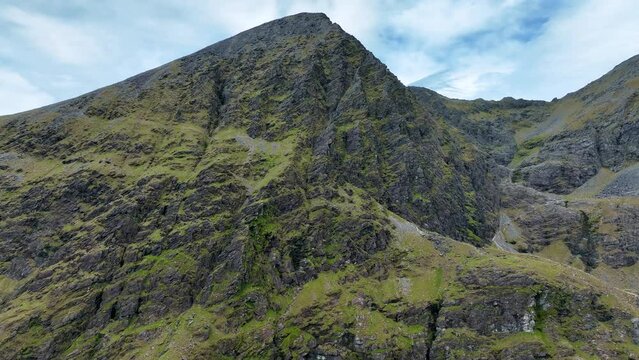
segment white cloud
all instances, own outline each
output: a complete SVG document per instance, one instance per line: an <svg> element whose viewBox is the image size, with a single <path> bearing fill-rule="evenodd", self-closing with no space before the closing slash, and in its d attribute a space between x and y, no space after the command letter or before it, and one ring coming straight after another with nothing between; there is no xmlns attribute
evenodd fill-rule
<svg viewBox="0 0 639 360"><path fill-rule="evenodd" d="M453 97L498 99L505 96L548 99L575 90L601 75L623 60L639 52L639 11L634 0L567 0L560 2L545 0L421 0L402 1L384 0L292 0L236 1L204 0L189 2L188 7L180 0L159 0L153 4L120 0L96 3L79 0L64 2L45 2L37 6L15 1L16 6L0 6L0 62L22 74L30 74L29 80L59 98L68 98L122 79L184 55L239 32L285 15L301 12L323 12L358 39L379 58L406 84L430 76L432 88Z"/></svg>
<svg viewBox="0 0 639 360"><path fill-rule="evenodd" d="M500 90L501 84L514 70L514 64L510 61L498 57L480 56L474 56L469 54L453 67L439 73L437 73L426 79L425 83L430 83L435 90L448 97L470 99L480 97L485 97L492 98L492 96L486 96L486 94L491 94L496 88Z"/></svg>
<svg viewBox="0 0 639 360"><path fill-rule="evenodd" d="M509 14L519 5L522 1L476 0L472 1L464 0L432 0L417 3L413 6L403 10L390 19L390 23L400 33L419 39L429 45L443 45L462 36L488 28L494 27L504 21Z"/></svg>
<svg viewBox="0 0 639 360"><path fill-rule="evenodd" d="M74 76L67 74L55 74L47 76L50 82L51 86L60 89L65 89L74 88L80 85L80 83Z"/></svg>
<svg viewBox="0 0 639 360"><path fill-rule="evenodd" d="M601 76L619 63L639 52L639 23L636 19L639 14L639 9L635 0L610 0L605 2L590 0L565 4L549 16L548 21L538 28L538 34L527 41L511 39L508 32L489 34L485 45L455 43L450 39L460 32L451 31L437 39L447 39L442 46L431 45L427 51L449 54L440 61L448 70L418 83L452 97L498 99L507 96L549 100L575 91ZM514 15L509 21L522 14L522 7L511 11ZM517 31L518 23L508 24L510 31ZM478 26L461 26L467 31Z"/></svg>
<svg viewBox="0 0 639 360"><path fill-rule="evenodd" d="M213 25L221 28L232 35L269 21L273 20L278 17L278 2L274 0L251 1L247 0L217 1L212 0L207 2L204 7L205 15L211 20Z"/></svg>
<svg viewBox="0 0 639 360"><path fill-rule="evenodd" d="M70 25L54 18L34 13L30 13L22 10L16 7L5 7L0 15L4 20L9 22L18 28L20 34L28 41L38 48L59 61L67 64L78 65L88 64L94 62L101 57L103 53L97 42L90 36L86 34L87 29Z"/></svg>
<svg viewBox="0 0 639 360"><path fill-rule="evenodd" d="M376 30L379 29L379 22L380 18L383 14L383 10L377 2L368 0L351 0L347 1L341 0L304 0L293 2L290 7L286 9L286 14L293 14L301 12L322 12L326 14L330 17L332 21L338 24L347 32L364 42L370 42L375 41Z"/></svg>
<svg viewBox="0 0 639 360"><path fill-rule="evenodd" d="M45 105L53 102L54 98L43 91L39 89L19 74L8 70L0 69L0 114L9 114L27 110Z"/></svg>
<svg viewBox="0 0 639 360"><path fill-rule="evenodd" d="M558 16L550 20L543 35L516 55L521 67L508 81L522 84L514 89L518 96L548 99L562 96L568 92L575 91L601 76L618 64L639 52L639 20L639 8L635 0L609 0L604 2L596 0L582 1L575 7L567 8Z"/></svg>
<svg viewBox="0 0 639 360"><path fill-rule="evenodd" d="M398 78L402 82L405 84L409 84L422 78L439 72L444 70L444 65L436 61L430 57L423 51L408 51L404 52L394 52L387 55L384 59L391 70Z"/></svg>

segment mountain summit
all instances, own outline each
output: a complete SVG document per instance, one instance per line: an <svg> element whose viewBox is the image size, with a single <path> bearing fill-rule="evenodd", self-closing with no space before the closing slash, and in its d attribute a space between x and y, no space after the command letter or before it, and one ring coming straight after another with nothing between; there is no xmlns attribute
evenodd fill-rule
<svg viewBox="0 0 639 360"><path fill-rule="evenodd" d="M71 100L0 119L0 357L14 358L297 358L320 359L363 358L477 358L522 359L589 355L614 357L638 352L639 327L637 303L631 292L619 290L578 269L538 257L504 252L489 244L500 228L500 184L509 171L497 165L493 152L442 113L413 90L407 88L360 43L323 15L304 13L269 22L160 67Z"/></svg>

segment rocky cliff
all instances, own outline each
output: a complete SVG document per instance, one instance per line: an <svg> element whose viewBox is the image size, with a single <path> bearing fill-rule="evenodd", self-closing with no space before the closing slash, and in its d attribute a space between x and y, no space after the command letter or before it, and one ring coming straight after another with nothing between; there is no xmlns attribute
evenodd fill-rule
<svg viewBox="0 0 639 360"><path fill-rule="evenodd" d="M634 165L639 161L638 149L639 143L639 54L617 66L607 74L579 90L553 102L518 100L507 98L500 101L475 100L471 101L448 99L427 89L416 87L410 88L422 104L430 108L433 114L444 119L491 152L495 160L504 165L512 164L515 180L538 190L558 194L568 194L580 187L604 169L616 172ZM627 178L624 184L607 189L606 194L614 196L636 195L639 184Z"/></svg>
<svg viewBox="0 0 639 360"><path fill-rule="evenodd" d="M639 213L636 148L637 138L634 134L638 119L637 96L639 92L639 57L635 56L580 90L552 102L517 100L508 98L498 101L448 99L427 89L410 88L418 99L431 113L457 128L504 167L498 172L503 178L500 188L500 228L493 240L501 248L509 252L530 253L580 269L632 294L639 293L639 250L639 234L636 220Z"/></svg>
<svg viewBox="0 0 639 360"><path fill-rule="evenodd" d="M356 40L322 14L300 14L267 23L168 64L78 98L0 119L0 359L214 358L417 358L428 359L473 358L523 359L580 356L615 357L639 355L639 324L636 297L578 269L534 256L506 253L489 245L500 224L500 173L495 161L505 164L520 148L518 141L487 121L473 138L462 108L445 111L446 98L428 103L420 94L403 86L392 73ZM480 106L504 111L504 124L530 120L517 111L531 108L536 122L546 103L513 101L506 106L489 102ZM576 251L589 248L576 240Z"/></svg>

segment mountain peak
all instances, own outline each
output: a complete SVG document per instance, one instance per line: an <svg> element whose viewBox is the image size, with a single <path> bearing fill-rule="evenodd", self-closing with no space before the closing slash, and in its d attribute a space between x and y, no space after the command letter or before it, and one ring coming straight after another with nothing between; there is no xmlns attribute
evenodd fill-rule
<svg viewBox="0 0 639 360"><path fill-rule="evenodd" d="M511 349L522 358L569 356L578 352L599 358L621 358L622 349L633 349L637 326L630 319L639 312L624 293L574 275L580 270L489 248L491 239L501 247L501 239L529 228L527 224L497 232L502 221L500 183L509 174L447 121L454 117L463 122L463 111L476 109L482 116L494 108L497 119L527 120L534 104L517 100L461 102L430 93L415 97L378 59L325 15L302 13L266 23L175 61L75 99L0 120L0 358L60 359L177 358L398 358L513 358ZM577 225L569 259L589 259L588 266L596 265L597 239L592 217L559 210L549 213L538 244L548 243L547 232L565 219ZM488 139L479 146L495 144L514 155L514 131L475 118L468 127ZM636 244L623 240L618 249L630 249ZM611 266L626 260L619 255ZM504 242L503 249L517 248Z"/></svg>
<svg viewBox="0 0 639 360"><path fill-rule="evenodd" d="M317 34L325 33L338 26L331 21L328 16L323 13L299 13L270 21L244 31L234 36L214 44L202 50L204 52L213 50L218 51L222 50L228 54L232 54L244 47L248 45L257 46L284 38L294 36L307 36Z"/></svg>
<svg viewBox="0 0 639 360"><path fill-rule="evenodd" d="M319 32L326 30L334 24L326 14L322 13L311 13L304 12L291 15L267 22L244 31L226 40L229 40L238 37L242 37L253 33L272 36L293 35L306 35Z"/></svg>
<svg viewBox="0 0 639 360"><path fill-rule="evenodd" d="M328 16L324 13L320 12L302 12L290 15L277 19L265 23L262 25L272 24L276 24L289 22L297 22L310 23L314 22L318 23L322 22L332 24L332 22Z"/></svg>

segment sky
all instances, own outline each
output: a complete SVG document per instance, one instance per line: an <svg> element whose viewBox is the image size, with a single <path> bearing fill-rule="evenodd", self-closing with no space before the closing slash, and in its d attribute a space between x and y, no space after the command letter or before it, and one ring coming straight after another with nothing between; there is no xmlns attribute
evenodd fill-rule
<svg viewBox="0 0 639 360"><path fill-rule="evenodd" d="M576 90L599 77L624 60L639 53L639 0L277 0L191 0L120 0L100 1L78 0L0 0L0 114L9 114L64 100L119 81L188 54L247 29L280 17L301 12L324 12L345 30L355 36L386 65L403 83L424 86L450 97L468 99L499 99L507 97L550 100Z"/></svg>

